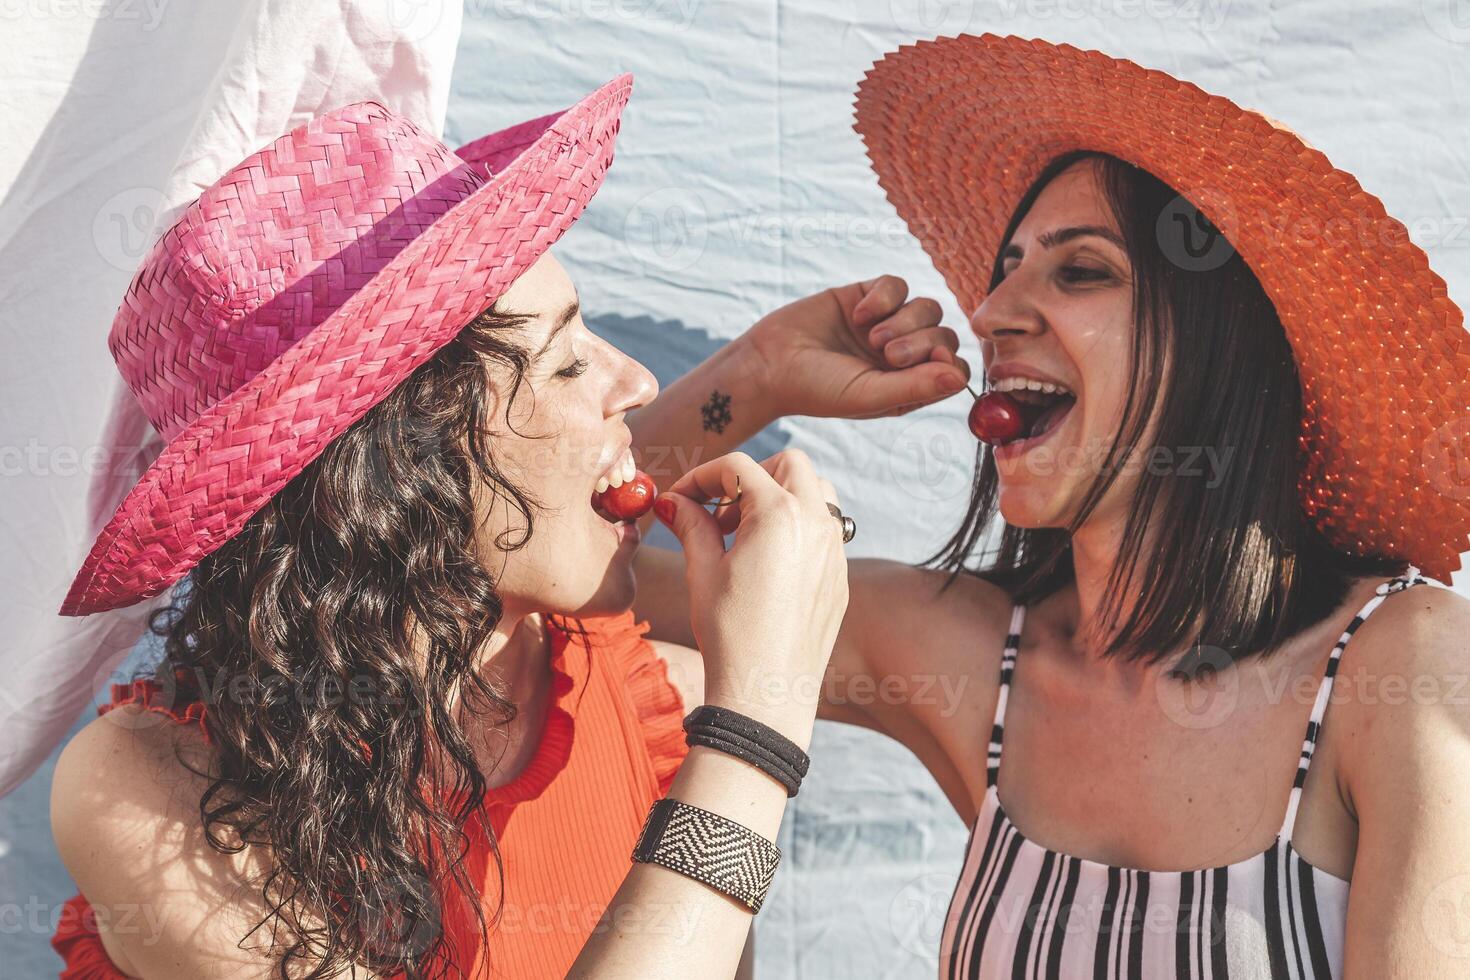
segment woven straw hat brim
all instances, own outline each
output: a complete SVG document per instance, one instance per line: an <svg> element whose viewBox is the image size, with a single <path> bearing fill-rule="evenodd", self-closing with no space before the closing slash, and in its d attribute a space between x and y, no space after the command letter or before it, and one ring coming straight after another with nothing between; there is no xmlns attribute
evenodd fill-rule
<svg viewBox="0 0 1470 980"><path fill-rule="evenodd" d="M1183 80L1096 51L1012 36L987 34L939 38L901 47L879 59L856 88L855 123L881 187L970 317L984 299L1001 236L1024 191L1051 159L1078 148L1106 152L1143 168L1172 186L1211 219L1256 274L1273 302L1293 348L1303 386L1305 414L1301 438L1307 461L1299 489L1304 513L1337 546L1354 553L1378 552L1411 562L1445 582L1470 546L1470 356L1461 312L1401 223L1388 216L1380 200L1289 130Z"/></svg>
<svg viewBox="0 0 1470 980"><path fill-rule="evenodd" d="M490 305L572 225L596 191L612 161L621 113L631 93L632 76L616 77L565 112L491 179L451 206L311 332L239 388L204 411L167 444L97 537L60 610L62 615L83 615L124 606L161 593L237 532L274 495L326 447Z"/></svg>

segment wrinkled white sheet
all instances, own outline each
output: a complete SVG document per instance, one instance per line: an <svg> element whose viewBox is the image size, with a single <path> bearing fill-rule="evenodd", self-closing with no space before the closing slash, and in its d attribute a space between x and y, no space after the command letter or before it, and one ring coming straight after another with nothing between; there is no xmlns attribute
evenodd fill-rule
<svg viewBox="0 0 1470 980"><path fill-rule="evenodd" d="M0 902L50 916L71 891L46 829L47 768L16 786L90 710L91 698L140 633L138 608L92 623L53 615L98 521L137 470L126 466L89 505L85 452L102 440L138 447L147 428L126 412L102 427L120 387L103 341L123 286L155 230L218 171L318 109L373 94L443 132L450 146L571 101L623 69L636 75L612 173L559 252L580 288L591 326L648 364L665 384L773 306L828 285L893 270L944 301L973 364L978 350L933 269L881 196L850 125L852 86L878 54L919 37L970 30L1041 36L1133 58L1270 112L1356 175L1405 223L1462 304L1470 295L1470 232L1466 226L1470 117L1458 93L1470 91L1470 33L1451 0L1348 8L1325 0L1247 3L1224 0L1002 0L938 4L928 0L762 2L758 0L470 0L461 30L459 0L389 0L357 5L354 30L336 4L313 1L180 4L122 0L101 17L83 0L0 0L0 329L0 467L0 628L0 794L0 877ZM800 978L933 976L939 929L966 833L931 779L895 743L863 731L818 725L812 771L782 828L783 869L757 923L759 975ZM757 456L798 444L834 482L861 530L848 553L920 560L946 539L962 512L972 452L960 398L906 418L858 423L789 419L747 447ZM46 923L0 931L0 961L18 977L44 976L56 968ZM937 686L928 695L958 701L966 692Z"/></svg>
<svg viewBox="0 0 1470 980"><path fill-rule="evenodd" d="M95 713L95 697L139 638L152 603L81 619L58 617L57 606L99 528L160 446L105 348L107 332L124 289L145 250L185 204L230 166L277 136L329 107L369 97L379 99L434 132L442 130L460 24L460 0L441 0L430 12L389 2L262 0L197 4L20 0L0 7L0 345L0 428L0 634L0 796L0 898L11 926L0 939L0 972L16 978L54 976L59 961L48 945L62 902L76 891L56 856L49 829L49 774L59 742Z"/></svg>

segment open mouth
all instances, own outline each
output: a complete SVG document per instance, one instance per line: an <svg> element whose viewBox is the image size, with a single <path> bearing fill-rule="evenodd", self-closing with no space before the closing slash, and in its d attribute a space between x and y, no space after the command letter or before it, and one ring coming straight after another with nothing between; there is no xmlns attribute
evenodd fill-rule
<svg viewBox="0 0 1470 980"><path fill-rule="evenodd" d="M612 515L602 505L604 491L619 487L634 480L637 471L633 456L630 450L625 451L598 480L590 497L589 504L597 515L603 520L615 526L625 523L624 519Z"/></svg>
<svg viewBox="0 0 1470 980"><path fill-rule="evenodd" d="M1076 396L1070 393L1059 392L1053 393L1026 389L1007 392L1021 405L1025 426L1017 442L1034 439L1047 434L1056 428L1076 404Z"/></svg>

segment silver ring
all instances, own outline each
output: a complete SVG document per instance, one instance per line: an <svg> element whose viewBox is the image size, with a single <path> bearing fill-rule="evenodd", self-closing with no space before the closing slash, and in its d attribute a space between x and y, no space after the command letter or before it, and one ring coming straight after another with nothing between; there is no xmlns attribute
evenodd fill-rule
<svg viewBox="0 0 1470 980"><path fill-rule="evenodd" d="M829 502L827 506L828 510L840 523L842 531L842 543L848 543L854 538L856 531L855 521L850 517L843 515L840 509L836 505Z"/></svg>

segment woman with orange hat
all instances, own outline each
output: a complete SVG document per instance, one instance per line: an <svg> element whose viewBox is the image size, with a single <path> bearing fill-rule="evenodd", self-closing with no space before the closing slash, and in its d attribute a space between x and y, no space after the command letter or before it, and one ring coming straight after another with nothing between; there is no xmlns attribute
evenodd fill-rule
<svg viewBox="0 0 1470 980"><path fill-rule="evenodd" d="M61 608L77 616L130 605L190 578L153 621L166 652L153 674L121 685L59 757L52 790L52 831L80 892L65 904L52 941L70 978L273 975L438 976L731 976L780 859L772 839L804 772L815 703L756 697L734 682L749 675L790 679L823 670L847 600L843 543L853 527L803 453L717 455L669 486L660 507L683 538L699 651L648 642L631 612L634 555L651 479L634 471L628 418L656 425L664 407L648 370L586 329L572 282L548 250L579 216L606 173L632 78L621 75L573 106L452 150L375 101L346 105L307 122L232 168L190 205L148 253L123 299L108 340L120 370L167 445L100 533ZM878 413L898 401L938 398L937 373L963 384L952 357L902 371L870 357L864 391L843 408ZM741 500L738 539L728 551L702 501L733 492ZM863 313L906 329L916 308L874 288ZM791 335L831 336L822 317L799 305L773 317ZM699 374L737 389L747 371L741 343Z"/></svg>
<svg viewBox="0 0 1470 980"><path fill-rule="evenodd" d="M1164 73L1066 45L985 34L920 42L884 56L858 87L857 124L884 190L952 288L982 346L985 388L970 419L981 439L971 500L950 543L920 566L873 559L851 562L849 606L822 689L818 716L866 726L903 741L926 766L971 829L938 951L942 977L1414 978L1465 973L1464 914L1470 895L1470 710L1463 695L1470 602L1418 574L1446 580L1470 545L1470 497L1462 462L1470 400L1470 350L1461 313L1406 232L1356 181L1287 129ZM689 639L674 557L643 549L637 610L664 640ZM862 698L861 689L958 690L962 697ZM868 349L890 351L876 327ZM983 540L999 513L999 540Z"/></svg>

